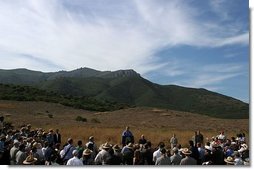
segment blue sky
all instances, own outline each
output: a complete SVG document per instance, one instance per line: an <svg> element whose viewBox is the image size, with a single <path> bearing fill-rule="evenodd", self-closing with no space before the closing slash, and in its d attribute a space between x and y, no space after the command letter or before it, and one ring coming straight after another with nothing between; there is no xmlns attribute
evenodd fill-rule
<svg viewBox="0 0 254 170"><path fill-rule="evenodd" d="M203 88L234 97L249 103L249 2L245 0L131 0L125 1L111 0L13 0L11 1L0 1L0 69L26 68L46 72L50 71L71 70L83 67L87 67L103 71L125 69L133 69L152 82L163 84L174 84L188 87Z"/></svg>

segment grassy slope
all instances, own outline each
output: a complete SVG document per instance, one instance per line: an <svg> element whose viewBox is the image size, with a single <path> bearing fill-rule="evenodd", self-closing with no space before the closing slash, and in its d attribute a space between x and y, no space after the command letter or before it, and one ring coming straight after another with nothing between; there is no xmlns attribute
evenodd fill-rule
<svg viewBox="0 0 254 170"><path fill-rule="evenodd" d="M19 101L4 101L0 100L0 115L5 117L7 122L12 122L15 127L25 124L32 124L32 128L43 127L46 131L51 128L55 129L58 128L63 136L63 141L67 141L67 138L72 137L75 143L80 140L86 141L90 135L95 136L96 144L104 143L107 141L113 143L120 143L121 134L126 125L130 126L136 140L143 134L156 146L160 141L164 141L167 143L173 132L176 133L180 143L187 146L187 142L193 135L195 130L201 130L205 137L209 137L210 138L219 134L219 131L224 130L228 137L234 136L238 133L243 132L249 137L249 119L222 119L214 118L203 115L164 109L159 109L139 107L119 110L111 112L94 112L67 107L59 104L43 102ZM75 120L77 116L81 116L87 119L87 122L78 122ZM48 118L48 114L53 114L52 118ZM99 120L96 122L92 120Z"/></svg>

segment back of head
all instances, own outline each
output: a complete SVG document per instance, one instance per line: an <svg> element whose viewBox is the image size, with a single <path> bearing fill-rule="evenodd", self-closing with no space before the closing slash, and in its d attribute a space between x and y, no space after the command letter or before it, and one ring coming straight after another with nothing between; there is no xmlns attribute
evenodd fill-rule
<svg viewBox="0 0 254 170"><path fill-rule="evenodd" d="M91 136L88 138L90 139L88 140L93 142L94 141L94 137L92 136Z"/></svg>
<svg viewBox="0 0 254 170"><path fill-rule="evenodd" d="M68 138L67 142L69 143L67 144L72 144L73 143L73 139L72 138Z"/></svg>
<svg viewBox="0 0 254 170"><path fill-rule="evenodd" d="M77 156L78 155L78 151L76 149L74 150L73 150L72 154L73 156Z"/></svg>
<svg viewBox="0 0 254 170"><path fill-rule="evenodd" d="M89 143L87 147L88 149L93 150L94 144L93 143Z"/></svg>
<svg viewBox="0 0 254 170"><path fill-rule="evenodd" d="M166 152L166 149L164 148L163 148L159 151L163 154L167 153Z"/></svg>
<svg viewBox="0 0 254 170"><path fill-rule="evenodd" d="M164 148L165 146L164 142L160 142L159 144L159 148Z"/></svg>
<svg viewBox="0 0 254 170"><path fill-rule="evenodd" d="M82 141L80 139L77 144L79 145L77 146L81 146L82 145Z"/></svg>
<svg viewBox="0 0 254 170"><path fill-rule="evenodd" d="M178 154L178 152L179 152L177 147L175 147L172 149L174 154Z"/></svg>
<svg viewBox="0 0 254 170"><path fill-rule="evenodd" d="M146 143L148 147L151 147L152 145L151 141L147 141L147 143Z"/></svg>
<svg viewBox="0 0 254 170"><path fill-rule="evenodd" d="M24 143L23 145L22 143L20 146L19 144L19 149L20 151L24 151L25 147Z"/></svg>
<svg viewBox="0 0 254 170"><path fill-rule="evenodd" d="M189 144L190 146L194 146L194 142L191 140L189 140Z"/></svg>

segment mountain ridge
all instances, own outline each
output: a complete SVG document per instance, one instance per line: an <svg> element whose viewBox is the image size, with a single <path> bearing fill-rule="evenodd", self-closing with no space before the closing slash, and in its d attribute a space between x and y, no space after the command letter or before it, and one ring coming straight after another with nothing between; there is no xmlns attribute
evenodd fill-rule
<svg viewBox="0 0 254 170"><path fill-rule="evenodd" d="M178 85L162 85L151 82L143 77L132 69L127 70L107 71L100 71L88 68L85 67L70 71L64 71L44 73L43 72L33 71L26 69L4 70L0 70L0 83L6 84L27 85L49 91L53 91L65 95L69 95L81 97L85 96L94 98L97 100L103 100L126 104L133 106L143 106L154 107L199 113L215 117L236 118L249 118L249 105L237 99L207 90L202 88L200 89L177 86Z"/></svg>

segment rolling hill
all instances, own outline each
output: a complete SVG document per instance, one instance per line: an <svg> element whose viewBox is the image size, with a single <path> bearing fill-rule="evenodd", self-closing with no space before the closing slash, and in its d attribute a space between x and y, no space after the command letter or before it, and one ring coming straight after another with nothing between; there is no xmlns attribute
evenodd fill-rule
<svg viewBox="0 0 254 170"><path fill-rule="evenodd" d="M50 92L54 92L58 94L71 96L80 98L85 97L93 98L97 101L109 101L113 103L124 104L131 106L141 106L163 108L202 114L215 117L236 119L249 118L249 106L248 104L236 99L203 89L188 88L174 85L161 85L153 83L143 78L133 70L105 71L99 71L87 68L81 68L70 72L64 71L47 73L32 71L26 69L4 70L0 70L0 83L4 84L27 85Z"/></svg>

